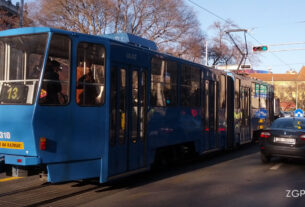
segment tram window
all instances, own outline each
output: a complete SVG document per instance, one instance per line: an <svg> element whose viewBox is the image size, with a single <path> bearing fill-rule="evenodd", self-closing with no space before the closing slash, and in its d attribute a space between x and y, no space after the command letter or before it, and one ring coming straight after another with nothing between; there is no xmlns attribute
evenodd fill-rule
<svg viewBox="0 0 305 207"><path fill-rule="evenodd" d="M183 106L187 106L196 107L200 106L200 70L196 68L184 65L182 68L181 75L181 105Z"/></svg>
<svg viewBox="0 0 305 207"><path fill-rule="evenodd" d="M76 101L78 105L83 106L98 106L104 104L105 90L105 50L103 46L95 44L87 43L79 43L77 50L77 75Z"/></svg>
<svg viewBox="0 0 305 207"><path fill-rule="evenodd" d="M204 107L205 99L205 89L204 85L205 83L204 76L204 72L201 72L201 81L202 81L200 86L201 90L201 101L202 107Z"/></svg>
<svg viewBox="0 0 305 207"><path fill-rule="evenodd" d="M153 58L152 60L151 67L151 97L150 101L152 106L173 106L177 105L177 64L176 62L168 61L157 58Z"/></svg>
<svg viewBox="0 0 305 207"><path fill-rule="evenodd" d="M138 129L138 123L139 109L138 105L139 97L138 78L139 78L138 71L132 71L132 104L133 102L132 109L132 127L131 134L133 143L134 142L136 142Z"/></svg>
<svg viewBox="0 0 305 207"><path fill-rule="evenodd" d="M249 118L250 114L249 103L249 93L250 89L245 87L244 89L243 87L243 92L241 93L243 93L242 97L243 95L242 104L243 102L243 107L242 107L244 111L243 110L243 114L244 114L242 118L243 118L242 121L245 126L249 126Z"/></svg>
<svg viewBox="0 0 305 207"><path fill-rule="evenodd" d="M204 105L205 109L204 107L205 115L205 131L209 131L209 113L210 115L209 110L209 99L210 87L209 89L210 84L208 80L206 80L205 83L205 103Z"/></svg>
<svg viewBox="0 0 305 207"><path fill-rule="evenodd" d="M119 101L120 99L119 108L119 117L120 121L119 134L119 142L121 145L125 143L125 137L127 122L128 121L126 117L127 112L126 103L126 98L127 100L126 93L126 71L125 69L121 69L120 72L120 79L119 96L120 96Z"/></svg>
<svg viewBox="0 0 305 207"><path fill-rule="evenodd" d="M220 78L220 96L219 98L220 108L223 109L226 107L226 77L223 75L221 75Z"/></svg>
<svg viewBox="0 0 305 207"><path fill-rule="evenodd" d="M117 84L118 81L117 76L117 68L115 67L114 66L111 70L111 109L111 118L110 137L110 145L113 146L116 144L117 130L117 124L116 126L117 120L117 97L118 93Z"/></svg>
<svg viewBox="0 0 305 207"><path fill-rule="evenodd" d="M137 106L138 104L138 89L139 91L138 86L138 73L137 71L133 71L132 74L132 96L133 106Z"/></svg>
<svg viewBox="0 0 305 207"><path fill-rule="evenodd" d="M140 139L143 141L145 138L145 115L146 98L146 73L144 72L142 72L141 75L142 76L141 81L141 88L140 105L140 130L139 128L140 134Z"/></svg>
<svg viewBox="0 0 305 207"><path fill-rule="evenodd" d="M70 66L71 42L69 37L63 35L55 34L52 37L50 45L49 54L47 61L44 75L41 89L39 103L42 105L65 105L69 103L70 91Z"/></svg>
<svg viewBox="0 0 305 207"><path fill-rule="evenodd" d="M259 107L259 84L253 83L252 82L251 98L251 105L253 109L258 109Z"/></svg>
<svg viewBox="0 0 305 207"><path fill-rule="evenodd" d="M5 45L1 40L0 43L0 80L4 80L4 75L5 69L4 71L5 63L4 65L5 59Z"/></svg>
<svg viewBox="0 0 305 207"><path fill-rule="evenodd" d="M266 108L267 106L266 102L268 101L266 101L267 97L267 87L264 85L260 85L260 108Z"/></svg>
<svg viewBox="0 0 305 207"><path fill-rule="evenodd" d="M235 83L235 108L238 108L236 109L240 108L240 79L236 78Z"/></svg>
<svg viewBox="0 0 305 207"><path fill-rule="evenodd" d="M12 54L15 54L10 56L10 68L16 68L16 70L14 70L10 71L9 75L9 79L12 80L22 80L24 75L24 60L23 55L24 55L22 51L18 49L14 48L11 48Z"/></svg>
<svg viewBox="0 0 305 207"><path fill-rule="evenodd" d="M28 62L29 66L26 75L27 75L27 79L39 79L40 77L41 67L43 63L43 58L45 57L41 54L30 54L28 58Z"/></svg>
<svg viewBox="0 0 305 207"><path fill-rule="evenodd" d="M36 95L43 59L48 37L48 34L30 34L28 35L24 35L4 37L0 37L0 90L1 88L0 97L0 104L33 104ZM39 68L37 78L33 78L29 76L34 67L33 63L37 64L37 68Z"/></svg>

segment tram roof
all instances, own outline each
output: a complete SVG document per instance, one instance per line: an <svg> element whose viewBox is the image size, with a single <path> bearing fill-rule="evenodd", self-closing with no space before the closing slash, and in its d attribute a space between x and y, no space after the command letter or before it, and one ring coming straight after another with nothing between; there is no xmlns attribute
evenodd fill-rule
<svg viewBox="0 0 305 207"><path fill-rule="evenodd" d="M48 27L25 27L21 28L18 28L1 31L0 32L0 37L2 37L20 35L35 34L52 32L69 35L75 34L76 35L82 36L86 36L90 38L103 39L107 39L110 41L119 43L124 45L144 49L142 50L146 50L153 51L149 49L142 47L137 47L139 46L133 44L129 44L123 41L119 41L114 38L109 38L109 35L107 36L92 35L88 34L81 33L75 32L59 29ZM183 59L181 59L170 54L164 53L162 53L158 51L153 50L155 53L159 55L164 57L165 56L170 57L174 59L179 59L185 62L195 66L206 67L206 66Z"/></svg>
<svg viewBox="0 0 305 207"><path fill-rule="evenodd" d="M86 36L95 37L99 37L97 36L91 35L74 32L68 31L65 30L48 27L22 27L24 28L20 28L5 30L0 32L0 36L11 36L25 34L33 34L42 33L53 32L70 35L72 34L76 34Z"/></svg>

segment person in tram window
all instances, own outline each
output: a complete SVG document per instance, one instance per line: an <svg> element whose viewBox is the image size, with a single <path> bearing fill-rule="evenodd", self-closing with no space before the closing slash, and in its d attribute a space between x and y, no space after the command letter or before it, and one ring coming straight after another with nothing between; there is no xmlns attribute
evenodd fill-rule
<svg viewBox="0 0 305 207"><path fill-rule="evenodd" d="M77 68L77 79L78 77L77 84L77 104L82 105L95 105L96 103L96 97L98 96L99 92L98 87L95 85L96 81L95 82L92 66L92 61L88 61L84 63L84 65Z"/></svg>
<svg viewBox="0 0 305 207"><path fill-rule="evenodd" d="M59 95L62 89L59 78L59 71L61 70L60 63L55 60L50 61L48 60L46 71L44 76L44 80L46 80L46 98L45 103L48 104L60 104L59 99Z"/></svg>

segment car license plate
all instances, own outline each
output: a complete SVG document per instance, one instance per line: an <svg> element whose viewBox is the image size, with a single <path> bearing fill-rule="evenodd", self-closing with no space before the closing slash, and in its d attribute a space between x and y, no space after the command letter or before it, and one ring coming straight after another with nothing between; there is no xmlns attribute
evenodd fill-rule
<svg viewBox="0 0 305 207"><path fill-rule="evenodd" d="M274 140L274 142L286 144L295 144L296 143L295 139L291 138L283 138L275 137Z"/></svg>

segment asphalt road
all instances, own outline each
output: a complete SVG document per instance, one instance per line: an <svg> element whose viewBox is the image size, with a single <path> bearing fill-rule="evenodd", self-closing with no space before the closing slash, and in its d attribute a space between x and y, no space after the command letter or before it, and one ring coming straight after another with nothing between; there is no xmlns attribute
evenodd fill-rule
<svg viewBox="0 0 305 207"><path fill-rule="evenodd" d="M141 206L150 207L173 206L177 207L194 206L217 207L250 206L305 206L305 161L275 159L269 164L261 164L257 145L248 145L236 151L204 156L196 160L186 162L162 169L142 173L105 184L98 184L96 180L77 181L53 185L40 182L36 176L6 181L4 174L0 174L0 206L82 206L129 207Z"/></svg>

